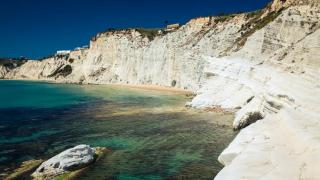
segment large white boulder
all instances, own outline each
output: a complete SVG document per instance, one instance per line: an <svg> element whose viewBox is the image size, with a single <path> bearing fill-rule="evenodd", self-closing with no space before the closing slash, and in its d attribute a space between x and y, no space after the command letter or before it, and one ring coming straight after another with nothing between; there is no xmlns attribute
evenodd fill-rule
<svg viewBox="0 0 320 180"><path fill-rule="evenodd" d="M51 179L57 176L65 173L68 172L80 169L94 162L95 158L95 149L90 147L89 145L79 145L73 148L69 149L68 149L46 161L40 165L40 166L32 175L34 178L39 179Z"/></svg>

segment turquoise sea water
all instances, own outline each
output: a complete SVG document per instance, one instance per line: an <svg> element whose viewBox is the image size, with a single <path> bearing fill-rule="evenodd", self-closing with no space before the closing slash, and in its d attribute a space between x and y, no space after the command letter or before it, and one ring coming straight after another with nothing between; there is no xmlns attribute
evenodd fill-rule
<svg viewBox="0 0 320 180"><path fill-rule="evenodd" d="M217 161L217 157L235 136L231 126L232 115L221 115L213 113L196 111L183 107L188 98L182 94L100 85L89 85L83 86L24 81L0 81L0 174L5 174L24 161L32 159L48 158L66 149L82 143L97 146L107 147L112 150L104 158L86 171L79 179L212 179L222 167Z"/></svg>

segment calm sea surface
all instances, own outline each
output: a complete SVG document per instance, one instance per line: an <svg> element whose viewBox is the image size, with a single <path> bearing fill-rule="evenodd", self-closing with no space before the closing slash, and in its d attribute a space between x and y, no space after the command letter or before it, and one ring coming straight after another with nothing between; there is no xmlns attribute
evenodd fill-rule
<svg viewBox="0 0 320 180"><path fill-rule="evenodd" d="M21 81L10 81L2 80L0 84L0 174L4 174L17 166L24 161L34 159L44 159L49 158L66 149L79 144L86 144L106 147L112 150L104 158L86 171L80 179L193 179L212 179L222 167L217 160L218 156L235 136L231 126L232 115L222 115L206 112L202 112L185 108L184 104L189 100L183 94L109 86L52 84L39 82Z"/></svg>

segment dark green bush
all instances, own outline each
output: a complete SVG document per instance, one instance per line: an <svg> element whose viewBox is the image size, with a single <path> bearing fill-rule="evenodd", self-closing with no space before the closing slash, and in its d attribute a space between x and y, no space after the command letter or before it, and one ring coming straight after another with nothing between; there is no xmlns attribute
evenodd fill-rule
<svg viewBox="0 0 320 180"><path fill-rule="evenodd" d="M243 46L246 42L248 37L252 35L252 34L261 29L267 25L271 22L275 20L281 13L284 9L285 8L283 8L279 10L274 12L269 13L268 15L262 18L261 17L263 13L263 11L258 11L250 13L247 14L247 18L251 19L248 23L241 28L240 32L243 32L241 37L239 37L236 41L237 49L238 49Z"/></svg>
<svg viewBox="0 0 320 180"><path fill-rule="evenodd" d="M146 37L151 41L157 36L159 35L158 33L160 29L150 29L140 28L135 29L143 36Z"/></svg>
<svg viewBox="0 0 320 180"><path fill-rule="evenodd" d="M71 57L68 61L70 62L68 63L73 63L74 61L73 57L72 59Z"/></svg>
<svg viewBox="0 0 320 180"><path fill-rule="evenodd" d="M20 58L0 58L0 65L4 66L9 69L11 69L22 66L26 61L27 63L27 60L23 58L24 59Z"/></svg>
<svg viewBox="0 0 320 180"><path fill-rule="evenodd" d="M51 58L55 57L56 56L52 54L47 56L46 56L39 59L40 61Z"/></svg>
<svg viewBox="0 0 320 180"><path fill-rule="evenodd" d="M216 22L214 23L224 22L231 19L232 18L236 16L236 14L226 14L222 13L220 14L217 16L216 16L214 21Z"/></svg>
<svg viewBox="0 0 320 180"><path fill-rule="evenodd" d="M178 81L174 80L171 82L171 86L174 87L176 86L177 82Z"/></svg>

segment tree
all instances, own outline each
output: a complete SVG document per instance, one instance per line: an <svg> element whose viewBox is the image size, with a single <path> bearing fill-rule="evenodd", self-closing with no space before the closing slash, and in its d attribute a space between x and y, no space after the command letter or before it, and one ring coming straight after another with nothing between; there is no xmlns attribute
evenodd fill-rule
<svg viewBox="0 0 320 180"><path fill-rule="evenodd" d="M225 16L227 14L223 12L221 12L216 15L218 16Z"/></svg>
<svg viewBox="0 0 320 180"><path fill-rule="evenodd" d="M175 87L177 83L176 79L175 81L174 79L171 84L172 87Z"/></svg>

